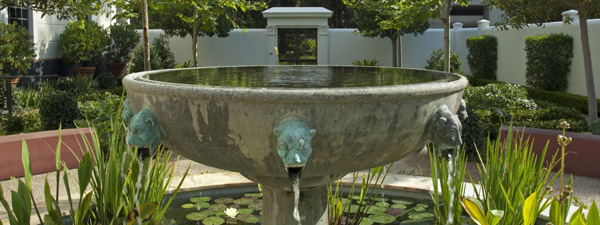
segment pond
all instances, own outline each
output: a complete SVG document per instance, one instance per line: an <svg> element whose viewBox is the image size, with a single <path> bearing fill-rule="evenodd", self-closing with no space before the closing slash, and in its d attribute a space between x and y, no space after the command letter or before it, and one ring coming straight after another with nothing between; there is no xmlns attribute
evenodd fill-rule
<svg viewBox="0 0 600 225"><path fill-rule="evenodd" d="M252 186L248 187L241 187L179 193L163 220L164 224L192 225L201 224L238 224L242 225L259 224L262 212L262 199L257 187ZM402 225L411 224L415 225L422 224L434 224L433 204L427 194L402 192L386 190L375 198L368 208L361 224L383 224ZM350 199L341 199L344 205L350 204L348 217L352 218L359 208L357 195ZM235 219L229 218L224 211L229 208L235 208L238 214ZM473 224L466 216L464 224Z"/></svg>

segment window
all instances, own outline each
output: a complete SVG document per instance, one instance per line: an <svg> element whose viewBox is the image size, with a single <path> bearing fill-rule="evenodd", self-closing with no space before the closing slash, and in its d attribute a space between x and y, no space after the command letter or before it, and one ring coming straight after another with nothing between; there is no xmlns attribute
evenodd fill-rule
<svg viewBox="0 0 600 225"><path fill-rule="evenodd" d="M25 7L17 7L11 6L9 7L8 8L8 22L9 24L14 23L16 23L25 28L29 30L29 10Z"/></svg>

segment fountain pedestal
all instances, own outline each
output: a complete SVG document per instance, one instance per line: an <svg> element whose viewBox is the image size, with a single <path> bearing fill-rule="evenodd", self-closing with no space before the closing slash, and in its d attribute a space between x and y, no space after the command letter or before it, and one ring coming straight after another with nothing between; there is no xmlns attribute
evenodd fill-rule
<svg viewBox="0 0 600 225"><path fill-rule="evenodd" d="M264 185L263 192L263 214L261 222L264 224L276 225L274 224L283 224L290 225L299 224L293 216L294 208L294 192L278 189L270 188ZM300 191L300 196L298 208L300 215L302 225L328 225L327 196L327 187L323 186L319 187Z"/></svg>

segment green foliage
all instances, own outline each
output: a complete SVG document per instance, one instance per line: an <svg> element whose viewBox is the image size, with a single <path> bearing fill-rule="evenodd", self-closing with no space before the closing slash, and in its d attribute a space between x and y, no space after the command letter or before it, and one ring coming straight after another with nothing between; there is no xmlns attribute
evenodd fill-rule
<svg viewBox="0 0 600 225"><path fill-rule="evenodd" d="M467 58L471 73L473 77L480 78L496 80L497 58L498 51L497 48L497 39L495 36L487 35L482 35L478 36L472 37L467 38L466 44L469 51Z"/></svg>
<svg viewBox="0 0 600 225"><path fill-rule="evenodd" d="M429 156L431 168L431 174L433 185L433 191L431 192L431 196L434 203L434 212L437 220L437 224L448 224L445 222L449 221L449 216L452 217L453 224L461 224L461 219L463 210L460 204L460 197L464 195L465 186L464 182L466 171L466 156L464 148L455 148L451 154L448 154L448 158L436 154L436 150L429 151Z"/></svg>
<svg viewBox="0 0 600 225"><path fill-rule="evenodd" d="M79 117L80 113L77 107L77 102L76 98L73 94L63 91L57 91L46 94L42 99L40 105L40 110L41 122L43 129L47 130L51 130L58 129L62 125L63 128L75 128L73 121Z"/></svg>
<svg viewBox="0 0 600 225"><path fill-rule="evenodd" d="M77 82L74 78L70 77L63 77L61 78L60 78L57 84L56 90L58 90L68 92L74 95L74 96L78 96L80 92L80 90L79 86Z"/></svg>
<svg viewBox="0 0 600 225"><path fill-rule="evenodd" d="M129 62L131 52L140 41L140 36L137 32L132 26L125 24L116 24L109 27L110 32L106 55L108 59L112 62Z"/></svg>
<svg viewBox="0 0 600 225"><path fill-rule="evenodd" d="M117 83L116 84L117 81L113 74L109 72L104 72L106 73L102 73L96 78L97 82L98 88L103 89L110 89L116 87Z"/></svg>
<svg viewBox="0 0 600 225"><path fill-rule="evenodd" d="M108 37L106 31L95 22L86 20L79 21L72 21L67 24L64 31L60 35L59 43L63 51L63 59L68 64L80 64L83 66L93 66L99 62L108 42Z"/></svg>
<svg viewBox="0 0 600 225"><path fill-rule="evenodd" d="M382 185L392 165L371 168L366 174L362 174L361 186L359 191L355 191L356 184L361 174L358 172L353 173L353 179L348 196L344 197L342 191L342 184L341 180L335 183L335 189L332 184L327 186L328 192L327 198L330 223L328 224L350 224L355 225L364 224L360 222L366 220L371 207L378 207L374 205L381 190L378 188L370 188L373 187L377 187ZM349 222L347 218L351 213L353 215L351 224ZM353 200L354 200L358 203L352 204Z"/></svg>
<svg viewBox="0 0 600 225"><path fill-rule="evenodd" d="M107 149L108 145L112 137L112 120L115 115L120 115L120 107L123 101L120 95L116 95L106 92L105 93L95 92L95 93L80 97L80 100L86 99L88 100L79 102L78 108L81 113L83 118L74 121L78 127L86 127L90 126L95 128L99 141L101 149ZM114 77L111 73L110 75Z"/></svg>
<svg viewBox="0 0 600 225"><path fill-rule="evenodd" d="M527 84L532 87L552 91L562 91L566 89L568 85L568 81L567 76L570 71L571 63L573 55L573 38L565 34L552 34L548 35L543 34L535 36L526 36L526 45L525 49L527 56L527 65L526 74Z"/></svg>
<svg viewBox="0 0 600 225"><path fill-rule="evenodd" d="M549 102L541 100L535 101L528 97L528 89L521 86L504 83L493 83L485 86L475 87L468 87L465 91L463 97L467 104L467 108L474 111L480 118L479 122L483 135L488 135L495 138L497 131L501 125L505 125L511 122L516 126L521 126L548 129L557 129L561 119L568 119L572 126L572 131L579 132L583 132L588 131L589 127L585 119L580 111L576 109L562 106Z"/></svg>
<svg viewBox="0 0 600 225"><path fill-rule="evenodd" d="M432 51L430 57L427 61L427 66L425 66L425 69L441 71L444 71L444 64L443 53L442 49L437 49ZM462 69L462 62L460 58L460 54L452 52L450 57L451 61L450 66L450 71L453 73L460 74L464 74L464 71Z"/></svg>
<svg viewBox="0 0 600 225"><path fill-rule="evenodd" d="M79 95L95 92L94 91L93 85L94 81L92 77L93 76L76 76L75 78L74 76L75 83L76 83L79 90Z"/></svg>
<svg viewBox="0 0 600 225"><path fill-rule="evenodd" d="M20 133L24 131L25 127L23 119L20 115L16 115L12 116L7 116L7 118L3 121L2 122L3 128L6 132L8 134L16 134Z"/></svg>
<svg viewBox="0 0 600 225"><path fill-rule="evenodd" d="M528 99L526 90L518 85L504 83L500 84L489 84L485 86L477 87L469 87L465 89L464 98L467 104L468 108L475 110L488 110L492 108L498 108L510 111L519 109L528 110L536 110L538 106L534 101Z"/></svg>
<svg viewBox="0 0 600 225"><path fill-rule="evenodd" d="M513 130L509 128L508 135L504 138L498 136L494 142L488 138L487 143L487 152L485 159L481 158L482 164L479 176L482 180L478 182L471 181L475 190L481 190L476 192L476 198L482 201L483 212L488 212L494 210L504 210L504 215L498 224L523 224L526 220L523 215L525 211L529 211L531 218L537 218L540 212L548 206L548 200L541 198L525 199L537 192L541 196L546 195L545 188L549 180L551 184L556 177L550 178L550 169L556 165L556 153L550 162L544 162L547 146L542 151L540 155L533 154L533 141L525 138L524 133L519 136L514 136ZM475 184L479 184L482 188L476 188ZM529 209L537 209L532 211Z"/></svg>
<svg viewBox="0 0 600 225"><path fill-rule="evenodd" d="M33 47L34 43L30 42L32 38L28 31L15 23L11 24L0 23L0 46L0 75L8 75L11 71L15 71L21 74L27 73L27 70L31 68L33 58L36 56Z"/></svg>
<svg viewBox="0 0 600 225"><path fill-rule="evenodd" d="M359 60L354 61L352 64L356 66L379 66L379 61L376 59L365 59L361 61Z"/></svg>
<svg viewBox="0 0 600 225"><path fill-rule="evenodd" d="M567 93L559 91L549 91L532 88L526 88L529 97L533 99L550 102L558 105L575 109L584 114L588 114L588 106L587 97ZM597 100L598 104L597 105L600 110L600 100Z"/></svg>
<svg viewBox="0 0 600 225"><path fill-rule="evenodd" d="M168 69L175 68L176 64L174 57L174 53L170 49L166 35L161 35L153 40L152 44L150 47L150 66L151 70ZM139 72L143 71L143 46L139 46L134 50L129 69L129 73Z"/></svg>
<svg viewBox="0 0 600 225"><path fill-rule="evenodd" d="M485 146L483 141L484 139L484 134L482 129L480 125L480 118L478 114L474 110L467 107L467 112L468 116L465 121L461 121L462 125L462 131L461 138L463 141L466 155L471 158L476 158L477 153L477 149L483 151ZM486 152L482 152L483 155Z"/></svg>

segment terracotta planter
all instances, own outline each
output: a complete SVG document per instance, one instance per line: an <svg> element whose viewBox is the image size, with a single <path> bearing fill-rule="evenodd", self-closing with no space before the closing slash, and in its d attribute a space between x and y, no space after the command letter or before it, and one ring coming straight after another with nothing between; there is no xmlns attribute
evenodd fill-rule
<svg viewBox="0 0 600 225"><path fill-rule="evenodd" d="M0 165L2 166L0 170L0 180L8 179L11 177L20 177L24 176L24 172L21 159L22 149L22 140L26 140L30 156L33 174L37 174L51 172L56 170L55 163L55 153L58 142L58 130L46 131L31 133L2 136L0 138ZM89 128L82 128L80 129L67 129L61 130L61 137L62 141L61 150L61 159L68 168L72 169L78 167L78 158L81 158L86 151L85 147L82 145L84 136L90 144L93 130Z"/></svg>
<svg viewBox="0 0 600 225"><path fill-rule="evenodd" d="M73 73L76 76L90 76L90 77L94 75L96 67L74 67L76 66L72 67Z"/></svg>
<svg viewBox="0 0 600 225"><path fill-rule="evenodd" d="M600 171L597 166L598 162L600 162L600 135L594 135L570 132L566 132L565 136L572 138L572 142L566 146L565 167L565 172L588 177L600 178ZM557 135L562 135L562 131L532 128L524 128L525 136L524 137L534 141L533 148L534 153L539 156L548 141L548 147L545 159L545 161L551 160L552 155L561 150L560 149L557 140ZM504 125L501 129L503 139L508 134L509 127ZM514 126L512 131L516 134L523 132L523 127L518 127ZM556 171L561 168L557 167L552 169Z"/></svg>
<svg viewBox="0 0 600 225"><path fill-rule="evenodd" d="M15 87L16 87L20 80L20 78L12 78L11 81L10 80L12 86Z"/></svg>
<svg viewBox="0 0 600 225"><path fill-rule="evenodd" d="M122 62L123 63L118 63L108 62L110 63L106 63L107 68L116 78L123 76L124 71L127 64L128 63Z"/></svg>

